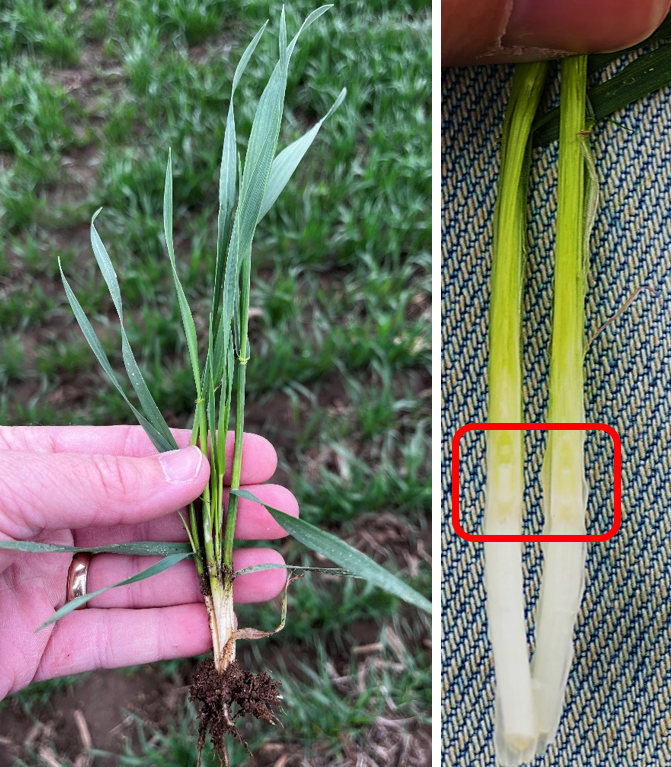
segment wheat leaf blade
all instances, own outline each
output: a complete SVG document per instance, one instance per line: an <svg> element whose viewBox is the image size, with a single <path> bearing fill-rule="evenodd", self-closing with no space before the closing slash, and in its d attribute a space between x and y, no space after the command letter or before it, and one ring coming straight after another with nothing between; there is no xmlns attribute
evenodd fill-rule
<svg viewBox="0 0 671 767"><path fill-rule="evenodd" d="M277 154L272 165L266 190L259 215L260 221L270 209L286 186L298 166L309 149L324 123L342 103L348 90L344 87L329 111L305 134Z"/></svg>
<svg viewBox="0 0 671 767"><path fill-rule="evenodd" d="M326 557L354 575L364 579L410 604L430 614L432 607L430 601L395 575L379 565L370 558L347 544L332 534L322 530L303 520L292 516L265 504L250 492L242 490L231 490L232 494L261 504L281 526L295 538L312 550Z"/></svg>
<svg viewBox="0 0 671 767"><path fill-rule="evenodd" d="M223 372L223 362L226 356L227 335L221 336L224 323L218 321L221 306L227 247L231 235L233 211L236 199L237 173L237 141L234 108L234 95L240 80L267 25L267 21L255 36L243 54L236 68L233 80L222 149L219 185L219 208L217 220L217 240L212 305L212 313L215 319L215 330L214 357L208 356L205 367L204 382L205 395L207 395L209 373L207 368L212 367L214 371L214 379L219 380Z"/></svg>
<svg viewBox="0 0 671 767"><path fill-rule="evenodd" d="M173 227L173 186L171 149L169 151L168 162L166 170L164 193L164 233L176 292L187 343L187 347L198 397L201 397L201 385L196 328L186 296L177 271L172 231Z"/></svg>
<svg viewBox="0 0 671 767"><path fill-rule="evenodd" d="M264 563L243 568L234 572L234 577L276 569L285 569L291 571L302 571L321 572L340 577L347 577L360 578L348 570L340 568L301 566L292 565L285 563L281 564L273 563Z"/></svg>
<svg viewBox="0 0 671 767"><path fill-rule="evenodd" d="M265 194L276 149L284 106L290 51L286 41L287 37L285 12L283 7L280 19L279 48L279 59L259 100L250 134L240 186L240 199L236 217L237 226L232 238L238 240L231 249L239 255L251 255L251 245ZM291 51L300 33L300 29L292 42ZM238 270L242 264L238 257Z"/></svg>
<svg viewBox="0 0 671 767"><path fill-rule="evenodd" d="M292 39L287 49L287 59L290 59L296 44L300 36L310 25L333 7L333 4L328 4L320 7L311 12L306 18L296 34Z"/></svg>
<svg viewBox="0 0 671 767"><path fill-rule="evenodd" d="M126 402L156 448L161 452L177 449L177 445L168 429L170 439L166 439L165 435L158 431L135 407L128 398L117 378L112 368L108 358L96 334L65 276L59 261L59 267L64 288L70 305L81 330L86 340L107 376Z"/></svg>
<svg viewBox="0 0 671 767"><path fill-rule="evenodd" d="M112 298L120 323L120 328L122 343L122 354L126 370L131 384L140 402L147 420L169 446L169 449L176 449L177 445L145 382L131 348L125 329L123 321L123 309L118 281L109 256L95 227L95 220L99 213L100 209L94 215L91 222L91 241L95 257Z"/></svg>
<svg viewBox="0 0 671 767"><path fill-rule="evenodd" d="M41 630L46 627L55 622L95 597L105 592L117 587L129 585L161 573L177 564L179 562L192 555L190 551L185 553L173 554L163 558L158 562L142 571L129 578L112 585L107 586L76 598L68 602L58 610L46 621L37 628L36 632Z"/></svg>
<svg viewBox="0 0 671 767"><path fill-rule="evenodd" d="M165 556L183 553L188 553L192 550L188 543L178 543L147 541L135 541L123 543L111 544L95 547L81 547L51 544L31 541L4 541L0 542L0 549L28 553L109 553L140 556Z"/></svg>
<svg viewBox="0 0 671 767"><path fill-rule="evenodd" d="M594 111L594 119L599 121L658 90L671 84L671 44L667 44L649 53L639 56L617 75L589 89L586 93ZM540 146L559 139L559 108L554 108L540 118L534 127L534 146Z"/></svg>

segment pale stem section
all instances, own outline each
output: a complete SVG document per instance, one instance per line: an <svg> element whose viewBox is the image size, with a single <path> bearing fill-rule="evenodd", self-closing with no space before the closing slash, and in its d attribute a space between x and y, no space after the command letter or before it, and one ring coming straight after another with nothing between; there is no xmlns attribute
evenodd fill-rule
<svg viewBox="0 0 671 767"><path fill-rule="evenodd" d="M501 168L495 217L489 326L488 419L490 423L521 423L523 419L522 394L521 305L526 229L526 177L530 130L542 91L547 65L542 63L517 65L504 123ZM512 542L490 542L485 545L485 577L489 634L492 647L496 680L495 744L498 761L505 765L518 765L535 752L536 735L524 609L521 544ZM519 535L522 530L523 493L523 433L519 431L487 431L487 474L485 520L485 534Z"/></svg>
<svg viewBox="0 0 671 767"><path fill-rule="evenodd" d="M215 667L221 674L235 658L235 641L230 641L235 628L235 622L233 604L233 592L232 573L225 570L220 574L213 550L211 527L205 526L204 531L205 548L209 555L206 567L208 567L210 592L205 598L213 645L213 656Z"/></svg>
<svg viewBox="0 0 671 767"><path fill-rule="evenodd" d="M586 163L585 156L586 56L564 59L561 66L561 108L552 344L550 370L548 421L552 423L584 423L583 363L584 351L584 315L587 218L585 208ZM566 687L573 656L573 632L583 593L586 547L583 542L550 542L544 545L544 568L540 598L536 616L536 647L532 667L533 688L539 738L538 752L542 753L554 738L561 718ZM587 490L584 473L584 431L550 431L543 469L543 486L546 535L584 535Z"/></svg>
<svg viewBox="0 0 671 767"><path fill-rule="evenodd" d="M235 660L236 648L235 641L230 641L235 629L235 622L233 604L232 581L228 580L212 595L213 606L216 622L216 636L212 636L216 643L213 649L215 668L221 673Z"/></svg>

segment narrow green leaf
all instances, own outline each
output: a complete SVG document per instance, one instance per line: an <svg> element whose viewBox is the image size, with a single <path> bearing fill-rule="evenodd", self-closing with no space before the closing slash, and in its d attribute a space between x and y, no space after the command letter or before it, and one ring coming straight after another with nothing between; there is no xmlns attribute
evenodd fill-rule
<svg viewBox="0 0 671 767"><path fill-rule="evenodd" d="M191 552L170 555L164 558L150 567L125 580L109 586L105 587L84 595L66 603L47 620L36 629L37 632L60 619L71 612L95 597L109 590L117 587L129 585L161 573L170 568L191 555Z"/></svg>
<svg viewBox="0 0 671 767"><path fill-rule="evenodd" d="M166 443L171 445L171 449L176 449L177 445L145 382L130 346L123 322L123 310L121 296L117 277L108 254L95 227L95 220L100 212L100 208L94 215L91 222L91 241L95 257L114 303L119 318L122 343L122 353L125 367L131 384L137 395L146 417L158 433L162 435Z"/></svg>
<svg viewBox="0 0 671 767"><path fill-rule="evenodd" d="M283 8L280 20L280 57L259 100L249 139L240 189L240 199L236 217L239 227L233 231L233 236L230 250L238 254L237 267L241 267L240 255L251 255L251 245L265 195L271 168L275 154L283 110L289 61L301 33L333 6L325 5L309 14L290 43L286 46L286 20ZM240 238L240 243L232 244L235 238Z"/></svg>
<svg viewBox="0 0 671 767"><path fill-rule="evenodd" d="M276 149L284 103L287 75L287 64L286 45L281 44L286 40L286 23L283 9L280 24L280 62L275 68L259 100L249 139L240 186L240 195L236 218L237 228L233 231L239 240L231 249L234 253L247 253L250 249Z"/></svg>
<svg viewBox="0 0 671 767"><path fill-rule="evenodd" d="M638 57L617 75L587 91L587 96L592 106L596 121L601 120L658 90L671 84L671 44L667 44L651 52ZM540 146L559 139L559 107L549 111L534 124L534 146Z"/></svg>
<svg viewBox="0 0 671 767"><path fill-rule="evenodd" d="M216 318L220 308L227 249L227 244L230 240L232 215L235 202L237 178L236 167L236 141L233 102L231 97L222 151L222 156L220 170L219 205L217 228L217 246L216 251L212 306Z"/></svg>
<svg viewBox="0 0 671 767"><path fill-rule="evenodd" d="M212 313L217 321L220 306L226 250L226 245L230 236L232 213L235 203L237 178L236 171L236 148L237 144L234 111L234 95L240 80L258 43L266 28L267 21L255 36L248 46L240 60L234 74L222 150L219 185L219 201L217 247L215 265L215 275L213 292ZM218 369L216 364L213 364L214 370Z"/></svg>
<svg viewBox="0 0 671 767"><path fill-rule="evenodd" d="M257 33L246 49L236 68L233 80L223 147L220 180L220 189L219 200L220 206L229 216L235 203L237 146L234 115L234 97L237 87L251 57L268 23L267 21Z"/></svg>
<svg viewBox="0 0 671 767"><path fill-rule="evenodd" d="M173 186L171 148L169 151L168 161L166 171L164 193L164 233L183 325L198 399L202 396L201 377L198 356L198 348L196 330L192 314L178 274L175 258L172 232L173 228Z"/></svg>
<svg viewBox="0 0 671 767"><path fill-rule="evenodd" d="M67 297L76 319L89 345L107 376L128 405L158 451L163 452L176 449L177 445L172 435L168 430L169 440L161 433L138 411L128 398L118 380L113 370L105 352L99 340L79 302L71 288L65 276L59 258L59 269Z"/></svg>
<svg viewBox="0 0 671 767"><path fill-rule="evenodd" d="M332 6L324 6L308 16L291 42L287 45L285 9L280 16L279 59L259 100L249 138L243 171L239 174L241 178L238 206L235 214L232 234L228 248L223 285L223 299L220 332L227 333L233 319L239 291L238 274L244 259L251 258L252 242L266 190L277 145L283 110L289 60L301 32ZM215 355L221 347L215 344ZM222 347L221 359L226 352Z"/></svg>
<svg viewBox="0 0 671 767"><path fill-rule="evenodd" d="M234 74L232 85L232 93L235 92L242 76L268 24L268 21L266 21L248 45L241 58Z"/></svg>
<svg viewBox="0 0 671 767"><path fill-rule="evenodd" d="M346 577L359 578L360 576L355 575L348 570L341 568L298 566L286 564L267 563L247 567L234 572L234 577L252 573L265 571L273 569L282 569L291 570L321 572L341 577Z"/></svg>
<svg viewBox="0 0 671 767"><path fill-rule="evenodd" d="M215 404L215 383L211 367L208 371L208 381L207 410L208 428L210 436L210 447L212 456L216 456L218 452L217 447L217 424L215 416L216 409ZM213 317L210 313L209 321L208 344L208 356L213 359Z"/></svg>
<svg viewBox="0 0 671 767"><path fill-rule="evenodd" d="M607 81L592 88L588 91L588 97L594 109L596 119L600 119L657 90L668 85L671 80L671 45L666 45L647 54L640 56L632 62L620 73Z"/></svg>
<svg viewBox="0 0 671 767"><path fill-rule="evenodd" d="M299 164L312 144L322 125L342 103L348 90L343 88L336 100L325 116L314 125L308 132L288 146L277 155L273 162L265 194L259 215L259 221L263 218L275 202L283 190Z"/></svg>
<svg viewBox="0 0 671 767"><path fill-rule="evenodd" d="M146 541L135 541L123 543L111 544L95 547L80 547L42 543L27 541L0 541L0 549L19 551L31 553L89 553L93 554L104 553L144 556L164 556L181 553L189 553L191 549L188 543L177 543Z"/></svg>
<svg viewBox="0 0 671 767"><path fill-rule="evenodd" d="M333 4L328 4L320 7L311 12L306 18L287 48L287 60L291 58L294 49L299 37L310 25L333 7Z"/></svg>
<svg viewBox="0 0 671 767"><path fill-rule="evenodd" d="M221 329L223 345L222 358L228 353L227 346L233 342L230 335L236 297L239 289L238 280L238 262L239 230L239 216L235 215L234 230L226 262L221 321L222 325Z"/></svg>
<svg viewBox="0 0 671 767"><path fill-rule="evenodd" d="M219 416L218 432L221 435L226 435L228 431L232 398L233 381L234 373L234 354L232 345L229 344L225 370L220 393ZM226 469L226 439L225 438L218 441L218 468L220 475L224 476Z"/></svg>
<svg viewBox="0 0 671 767"><path fill-rule="evenodd" d="M247 490L239 489L230 492L241 498L251 500L264 506L274 519L291 535L309 548L326 557L347 570L353 575L364 579L426 612L431 613L431 602L400 579L365 555L330 533L323 531L299 518L294 517L265 504Z"/></svg>
<svg viewBox="0 0 671 767"><path fill-rule="evenodd" d="M238 306L240 288L238 274L240 259L240 233L241 205L239 205L234 221L233 233L229 246L223 290L223 303L221 317L221 328L223 344L219 361L223 362L228 355L228 346L234 342L235 330L231 328L233 317L238 314L234 309ZM240 168L240 159L238 154L238 175L242 175Z"/></svg>
<svg viewBox="0 0 671 767"><path fill-rule="evenodd" d="M240 285L240 289L236 291L235 295L233 319L233 335L235 354L239 359L242 355L240 348L241 344L241 330L240 326L241 312L240 308L241 298L242 286L246 284L245 280L241 278L239 285ZM240 261L240 266L241 272L245 263L248 259L244 256ZM249 257L251 258L251 253Z"/></svg>
<svg viewBox="0 0 671 767"><path fill-rule="evenodd" d="M651 43L671 38L671 12L666 17L660 26L646 39L628 48L622 50L606 53L594 54L588 55L588 76L599 70L604 68L613 61L635 51L640 50Z"/></svg>
<svg viewBox="0 0 671 767"><path fill-rule="evenodd" d="M219 320L215 333L214 340L213 365L213 378L215 383L221 381L224 369L226 354L226 349L228 348L229 336L224 327L223 317L223 312L219 311ZM205 363L203 383L205 392L206 391L209 379L210 358L209 353Z"/></svg>

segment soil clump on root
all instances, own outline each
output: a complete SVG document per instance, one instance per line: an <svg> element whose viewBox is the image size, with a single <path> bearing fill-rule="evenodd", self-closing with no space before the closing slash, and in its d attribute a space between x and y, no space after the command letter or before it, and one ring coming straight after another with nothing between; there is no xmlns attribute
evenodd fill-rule
<svg viewBox="0 0 671 767"><path fill-rule="evenodd" d="M271 723L278 721L271 708L280 709L278 683L266 672L254 674L240 667L237 661L233 661L222 673L218 672L212 658L207 658L198 664L190 690L190 699L199 706L198 764L200 765L202 751L208 731L215 751L223 764L228 764L226 745L226 736L230 735L238 740L251 756L247 743L236 726L235 720L248 714Z"/></svg>

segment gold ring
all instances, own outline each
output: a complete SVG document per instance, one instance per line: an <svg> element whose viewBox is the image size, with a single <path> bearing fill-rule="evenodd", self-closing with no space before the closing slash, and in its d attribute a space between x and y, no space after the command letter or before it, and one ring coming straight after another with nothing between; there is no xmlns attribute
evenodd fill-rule
<svg viewBox="0 0 671 767"><path fill-rule="evenodd" d="M66 595L66 603L71 601L79 597L86 595L87 591L88 570L92 555L89 553L80 553L74 555L68 571ZM74 609L83 609L87 607L87 603L85 603Z"/></svg>

